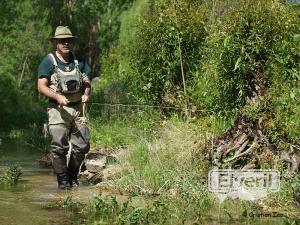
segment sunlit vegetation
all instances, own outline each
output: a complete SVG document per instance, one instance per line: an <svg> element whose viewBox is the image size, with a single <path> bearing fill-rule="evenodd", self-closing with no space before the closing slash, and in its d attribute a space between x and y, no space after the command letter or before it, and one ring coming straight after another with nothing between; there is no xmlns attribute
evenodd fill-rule
<svg viewBox="0 0 300 225"><path fill-rule="evenodd" d="M215 200L206 189L207 173L213 166L239 168L244 167L274 169L281 171L283 184L280 191L261 203L228 202L223 206L226 210L225 220L232 221L232 209L239 208L241 212L260 208L293 210L299 203L299 177L295 175L299 171L300 159L299 145L300 123L299 55L300 33L299 5L296 1L270 0L137 0L118 1L114 0L38 1L27 0L19 1L3 0L0 9L0 95L1 99L0 130L12 138L23 138L35 145L34 136L42 136L42 125L46 120L45 110L48 102L38 95L35 87L38 63L52 48L49 38L54 28L60 24L69 25L77 37L76 50L81 52L93 69L93 77L100 77L93 81L93 89L89 110L92 148L126 149L128 155L120 164L123 170L112 182L112 186L122 192L140 196L161 196L144 207L132 204L132 198L122 204L114 198L96 197L91 209L93 217L86 220L94 224L138 224L161 224L178 221L183 225L185 221L202 224L204 208L215 205ZM246 138L238 147L215 156L216 148L234 146L241 136ZM253 143L256 147L255 151L234 161L238 153L250 148ZM296 224L298 220L287 216L286 224ZM72 204L71 198L61 204L64 208ZM30 130L31 137L24 130Z"/></svg>

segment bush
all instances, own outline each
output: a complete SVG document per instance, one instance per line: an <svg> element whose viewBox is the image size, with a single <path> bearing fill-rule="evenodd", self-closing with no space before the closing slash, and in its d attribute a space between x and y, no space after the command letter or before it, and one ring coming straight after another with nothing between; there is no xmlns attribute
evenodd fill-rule
<svg viewBox="0 0 300 225"><path fill-rule="evenodd" d="M190 88L188 87L193 85L192 71L195 71L199 66L199 61L202 55L203 44L206 34L204 23L206 12L200 3L187 0L182 0L174 2L175 1L168 1L163 3L150 1L148 6L144 11L140 20L137 26L137 34L130 49L129 56L132 59L130 63L135 72L127 76L127 82L131 88L140 94L146 102L181 106L185 105Z"/></svg>
<svg viewBox="0 0 300 225"><path fill-rule="evenodd" d="M235 113L246 104L247 100L254 98L257 95L262 96L272 83L272 77L276 76L269 68L280 58L286 56L277 52L278 46L286 41L292 35L298 30L294 27L295 14L286 6L276 1L263 1L258 0L251 1L251 5L248 1L240 1L240 3L227 8L219 19L219 23L214 24L209 27L209 35L207 38L207 45L206 52L207 58L203 63L204 71L200 78L195 96L200 100L205 108L213 109L214 111L229 114ZM283 67L286 71L289 68Z"/></svg>

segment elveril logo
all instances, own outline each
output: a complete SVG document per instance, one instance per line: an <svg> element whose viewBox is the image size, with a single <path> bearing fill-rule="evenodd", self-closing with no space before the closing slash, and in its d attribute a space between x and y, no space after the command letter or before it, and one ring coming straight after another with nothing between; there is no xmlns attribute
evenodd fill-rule
<svg viewBox="0 0 300 225"><path fill-rule="evenodd" d="M225 197L234 198L239 198L245 200L255 200L266 197L270 193L279 191L280 187L280 175L279 171L273 170L258 170L254 169L250 170L219 169L214 169L209 172L208 181L208 185L209 191L216 193L223 201Z"/></svg>

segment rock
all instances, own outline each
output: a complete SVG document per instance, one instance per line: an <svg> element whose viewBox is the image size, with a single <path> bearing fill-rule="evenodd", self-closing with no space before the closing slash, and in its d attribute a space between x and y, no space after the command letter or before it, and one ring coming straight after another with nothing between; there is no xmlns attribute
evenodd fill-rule
<svg viewBox="0 0 300 225"><path fill-rule="evenodd" d="M105 157L101 159L97 159L87 160L85 161L85 165L86 169L90 172L92 172L96 173L102 171L106 166L106 157Z"/></svg>
<svg viewBox="0 0 300 225"><path fill-rule="evenodd" d="M85 171L81 174L86 177L87 180L91 183L96 184L100 183L104 183L107 181L111 180L116 176L121 173L121 167L119 164L120 159L125 157L125 151L122 147L122 149L118 149L113 151L111 150L109 151L105 149L95 150L90 151L87 155L85 159L84 166Z"/></svg>
<svg viewBox="0 0 300 225"><path fill-rule="evenodd" d="M94 174L89 177L88 180L90 183L95 184L99 183L103 181L103 174L100 172L98 172Z"/></svg>
<svg viewBox="0 0 300 225"><path fill-rule="evenodd" d="M121 167L121 166L117 164L115 165L110 165L105 168L102 172L103 176L103 180L105 181L110 180L114 177L121 173L122 168Z"/></svg>
<svg viewBox="0 0 300 225"><path fill-rule="evenodd" d="M108 155L103 153L93 150L88 153L87 154L85 158L87 160L92 160L90 159L94 160L97 160L107 156Z"/></svg>
<svg viewBox="0 0 300 225"><path fill-rule="evenodd" d="M116 164L118 161L118 160L115 156L111 155L107 155L106 158L106 165Z"/></svg>
<svg viewBox="0 0 300 225"><path fill-rule="evenodd" d="M86 156L85 161L85 165L86 169L90 172L95 173L99 172L105 168L106 164L106 155L102 153L95 151L90 151Z"/></svg>

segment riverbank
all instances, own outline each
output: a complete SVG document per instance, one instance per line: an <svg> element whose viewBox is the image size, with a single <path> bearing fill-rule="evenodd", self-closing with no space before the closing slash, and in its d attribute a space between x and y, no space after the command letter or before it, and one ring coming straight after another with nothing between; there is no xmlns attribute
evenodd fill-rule
<svg viewBox="0 0 300 225"><path fill-rule="evenodd" d="M227 128L212 117L206 117L199 120L183 120L175 116L168 119L160 119L152 117L152 121L143 115L143 123L137 123L137 117L116 120L102 121L91 121L93 150L95 155L109 153L119 154L120 157L114 157L111 164L100 158L102 165L99 173L101 178L106 168L113 172L96 185L100 192L109 190L112 194L112 198L103 197L99 196L92 205L95 213L100 214L92 219L96 221L105 221L109 223L121 223L118 218L122 217L127 222L124 224L133 224L131 217L135 216L137 224L150 224L160 221L155 224L207 224L211 223L228 224L252 224L291 224L299 219L299 204L296 198L297 191L300 183L297 176L285 176L284 166L273 168L279 170L282 174L280 191L269 195L264 199L252 202L226 199L222 204L216 196L208 191L207 182L208 172L211 168L209 147L214 137L222 133ZM134 196L124 202L115 202L114 197L119 195ZM147 203L140 204L135 200L131 203L131 198L147 199ZM100 204L109 211L101 211ZM155 211L155 216L150 213Z"/></svg>
<svg viewBox="0 0 300 225"><path fill-rule="evenodd" d="M218 123L212 117L188 121L174 116L169 119L152 116L148 119L145 115L123 119L104 121L95 120L91 118L90 123L92 134L92 149L85 162L87 170L81 174L81 182L88 180L93 183L90 187L94 188L94 193L87 202L83 197L88 195L89 191L82 195L76 189L57 198L51 195L44 206L50 210L60 209L69 210L72 215L77 215L84 224L250 224L292 224L299 221L299 207L295 198L295 193L298 182L297 177L291 178L282 176L280 192L269 194L268 198L252 202L228 199L221 203L217 197L208 191L207 182L207 174L211 167L208 148L213 137L221 132L226 127ZM52 173L52 188L56 190L55 178ZM85 190L87 186L83 185L79 189ZM49 173L53 171L49 168Z"/></svg>
<svg viewBox="0 0 300 225"><path fill-rule="evenodd" d="M106 120L94 115L90 117L91 138L92 150L86 157L85 168L81 174L81 182L90 182L95 189L95 195L87 202L83 200L81 195L75 196L71 192L47 207L70 209L72 213L78 214L80 218L88 224L147 224L232 224L256 224L291 224L299 219L299 203L295 199L300 182L297 176L292 177L282 176L281 181L281 188L279 192L271 194L266 198L258 201L250 202L228 199L221 203L217 197L208 191L207 182L208 172L212 168L210 151L212 142L215 137L223 133L228 128L214 117L205 117L187 120L176 115L166 118L152 112L144 111L130 116L120 116ZM277 163L273 169L278 169L284 176L285 170L284 164ZM52 183L55 187L55 177Z"/></svg>

